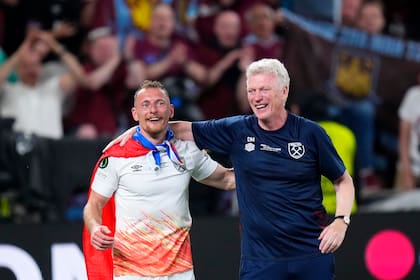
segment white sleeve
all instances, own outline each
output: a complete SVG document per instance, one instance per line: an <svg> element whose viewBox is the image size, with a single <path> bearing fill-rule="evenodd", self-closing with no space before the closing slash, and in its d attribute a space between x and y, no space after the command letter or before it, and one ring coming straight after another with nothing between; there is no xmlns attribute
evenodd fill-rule
<svg viewBox="0 0 420 280"><path fill-rule="evenodd" d="M102 159L97 168L95 173L93 174L93 178L91 186L92 190L106 197L111 197L117 189L118 185L118 177L116 165L117 165L116 158L111 157L107 157Z"/></svg>
<svg viewBox="0 0 420 280"><path fill-rule="evenodd" d="M186 141L188 149L187 148L188 154L186 165L189 170L188 164L193 164L192 172L191 174L192 178L196 180L196 181L200 181L208 177L216 170L218 163L211 158L205 150L200 150L193 141Z"/></svg>
<svg viewBox="0 0 420 280"><path fill-rule="evenodd" d="M420 99L420 87L418 86L414 86L407 91L402 101L398 110L398 116L403 120L411 122L413 117L413 116L417 115L414 113L416 112L418 107L418 103Z"/></svg>

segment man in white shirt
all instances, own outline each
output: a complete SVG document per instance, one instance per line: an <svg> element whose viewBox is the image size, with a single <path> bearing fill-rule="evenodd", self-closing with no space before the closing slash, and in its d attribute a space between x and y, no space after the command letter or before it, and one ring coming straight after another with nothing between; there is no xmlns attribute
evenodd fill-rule
<svg viewBox="0 0 420 280"><path fill-rule="evenodd" d="M0 117L14 118L14 131L53 139L57 139L61 138L63 134L62 121L62 104L66 95L72 93L78 85L83 85L85 81L84 71L76 57L69 52L58 42L54 38L50 33L42 31L37 31L29 34L19 48L0 68ZM37 50L36 45L40 45L41 43L58 56L68 69L64 74L53 76L46 80L42 80L41 76L43 69L42 61L43 55ZM18 73L19 81L15 83L10 83L5 80L14 69Z"/></svg>
<svg viewBox="0 0 420 280"><path fill-rule="evenodd" d="M221 166L211 159L205 152L198 149L194 142L173 139L173 134L168 124L169 120L174 114L174 107L170 103L168 93L160 82L146 80L136 94L132 113L134 120L140 123L132 139L124 146L114 145L101 158L93 174L89 199L84 210L84 220L86 227L83 243L89 279L142 280L146 279L193 280L194 276L189 234L192 221L188 204L188 186L191 177L198 181L220 189L233 189L235 185L234 175L232 171ZM108 221L104 212L109 203L115 203L115 220ZM101 250L106 256L107 261L97 257ZM112 247L112 252L108 249Z"/></svg>
<svg viewBox="0 0 420 280"><path fill-rule="evenodd" d="M420 104L420 86L417 85L410 88L406 93L399 108L398 113L400 121L399 128L399 160L397 168L396 187L401 190L414 190L420 186L420 110L418 104Z"/></svg>

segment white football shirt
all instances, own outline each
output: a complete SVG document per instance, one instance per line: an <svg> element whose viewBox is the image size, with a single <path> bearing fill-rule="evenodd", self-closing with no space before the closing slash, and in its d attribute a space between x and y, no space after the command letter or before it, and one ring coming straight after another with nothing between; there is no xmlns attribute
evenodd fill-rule
<svg viewBox="0 0 420 280"><path fill-rule="evenodd" d="M192 221L189 209L188 198L188 189L190 178L200 181L211 175L217 167L217 163L209 157L207 153L198 149L194 142L188 141L172 140L184 164L178 165L171 161L166 152L161 152L161 167L156 171L154 160L150 151L147 155L130 158L122 158L110 157L102 161L94 175L92 190L106 197L111 197L115 192L116 218L116 231L113 251L114 261L114 274L118 276L127 275L152 276L162 276L190 270L192 266L192 262L189 233Z"/></svg>

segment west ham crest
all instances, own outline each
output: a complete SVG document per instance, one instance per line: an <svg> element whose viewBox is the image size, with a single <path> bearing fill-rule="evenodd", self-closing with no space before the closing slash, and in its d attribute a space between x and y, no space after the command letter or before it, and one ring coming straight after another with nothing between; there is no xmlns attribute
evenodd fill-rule
<svg viewBox="0 0 420 280"><path fill-rule="evenodd" d="M300 142L290 142L292 143L288 143L288 152L291 157L295 159L299 159L300 158L304 155L305 151L304 145Z"/></svg>

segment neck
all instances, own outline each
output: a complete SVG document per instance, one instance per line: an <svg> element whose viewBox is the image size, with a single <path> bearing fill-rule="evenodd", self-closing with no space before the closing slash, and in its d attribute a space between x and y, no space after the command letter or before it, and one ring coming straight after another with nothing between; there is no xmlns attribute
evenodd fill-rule
<svg viewBox="0 0 420 280"><path fill-rule="evenodd" d="M154 134L147 134L143 132L142 133L145 138L153 144L156 145L160 144L164 142L166 137L166 130L164 133Z"/></svg>
<svg viewBox="0 0 420 280"><path fill-rule="evenodd" d="M167 129L155 133L151 133L147 132L144 130L139 126L141 135L154 145L157 145L163 143L166 139L168 131Z"/></svg>
<svg viewBox="0 0 420 280"><path fill-rule="evenodd" d="M281 128L285 125L287 118L288 114L286 110L282 110L279 115L266 120L262 119L258 119L258 123L261 128L268 131L273 131L277 130Z"/></svg>

